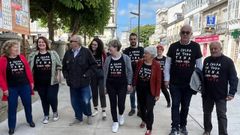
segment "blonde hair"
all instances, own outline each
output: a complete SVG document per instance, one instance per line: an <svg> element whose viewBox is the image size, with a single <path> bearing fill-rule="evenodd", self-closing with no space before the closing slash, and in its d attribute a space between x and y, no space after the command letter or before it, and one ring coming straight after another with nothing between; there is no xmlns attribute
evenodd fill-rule
<svg viewBox="0 0 240 135"><path fill-rule="evenodd" d="M1 49L2 54L6 55L4 56L9 56L10 54L10 48L14 46L15 45L19 45L19 41L15 40L8 40L3 43L2 51Z"/></svg>
<svg viewBox="0 0 240 135"><path fill-rule="evenodd" d="M117 50L117 51L121 51L120 50L122 46L122 45L120 41L116 39L112 40L108 43L109 48L111 46L118 49Z"/></svg>

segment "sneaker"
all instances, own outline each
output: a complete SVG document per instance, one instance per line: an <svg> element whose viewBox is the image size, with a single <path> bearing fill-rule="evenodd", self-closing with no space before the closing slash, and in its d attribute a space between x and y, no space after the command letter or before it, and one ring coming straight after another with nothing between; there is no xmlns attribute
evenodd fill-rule
<svg viewBox="0 0 240 135"><path fill-rule="evenodd" d="M102 114L102 120L106 120L107 115L105 111L103 111Z"/></svg>
<svg viewBox="0 0 240 135"><path fill-rule="evenodd" d="M69 123L69 126L78 125L82 124L83 122L77 119L76 118L73 122Z"/></svg>
<svg viewBox="0 0 240 135"><path fill-rule="evenodd" d="M205 135L210 135L210 132L206 131L202 134Z"/></svg>
<svg viewBox="0 0 240 135"><path fill-rule="evenodd" d="M171 106L171 104L169 103L167 103L167 108L170 108Z"/></svg>
<svg viewBox="0 0 240 135"><path fill-rule="evenodd" d="M120 125L122 126L124 123L124 115L119 115L119 120L118 118L119 124Z"/></svg>
<svg viewBox="0 0 240 135"><path fill-rule="evenodd" d="M134 109L130 109L132 110L128 113L128 116L133 116L135 114L135 110Z"/></svg>
<svg viewBox="0 0 240 135"><path fill-rule="evenodd" d="M176 128L172 128L170 133L168 134L171 135L180 135L178 130Z"/></svg>
<svg viewBox="0 0 240 135"><path fill-rule="evenodd" d="M117 133L119 128L119 123L117 122L113 122L112 127L112 131L113 133Z"/></svg>
<svg viewBox="0 0 240 135"><path fill-rule="evenodd" d="M95 108L93 114L92 112L92 117L95 117L98 113L98 109Z"/></svg>
<svg viewBox="0 0 240 135"><path fill-rule="evenodd" d="M188 135L188 131L187 131L186 127L182 127L181 129L181 133L184 135Z"/></svg>
<svg viewBox="0 0 240 135"><path fill-rule="evenodd" d="M43 124L48 124L49 116L44 116L43 120L42 121Z"/></svg>
<svg viewBox="0 0 240 135"><path fill-rule="evenodd" d="M9 133L8 131L9 135L13 135L14 133L14 129L9 129Z"/></svg>
<svg viewBox="0 0 240 135"><path fill-rule="evenodd" d="M29 123L29 126L33 128L35 127L35 123L33 121Z"/></svg>
<svg viewBox="0 0 240 135"><path fill-rule="evenodd" d="M145 122L142 121L140 125L140 128L145 128L145 124L146 126Z"/></svg>
<svg viewBox="0 0 240 135"><path fill-rule="evenodd" d="M53 121L57 121L59 118L59 116L57 112L56 112L54 113L53 114Z"/></svg>
<svg viewBox="0 0 240 135"><path fill-rule="evenodd" d="M92 125L93 124L93 120L91 116L88 116L87 119L87 123L88 125Z"/></svg>
<svg viewBox="0 0 240 135"><path fill-rule="evenodd" d="M147 130L145 133L145 135L151 135L151 130Z"/></svg>

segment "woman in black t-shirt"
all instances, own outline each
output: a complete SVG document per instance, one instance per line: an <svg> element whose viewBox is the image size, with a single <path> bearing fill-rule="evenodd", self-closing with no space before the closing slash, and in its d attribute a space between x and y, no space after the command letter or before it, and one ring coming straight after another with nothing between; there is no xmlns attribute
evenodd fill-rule
<svg viewBox="0 0 240 135"><path fill-rule="evenodd" d="M95 75L91 78L91 87L93 99L94 111L92 114L92 116L94 116L98 114L98 92L99 94L101 104L102 112L102 119L105 120L107 115L106 114L106 100L103 83L104 76L103 75L103 65L105 61L106 57L106 54L104 50L104 46L102 41L98 38L94 38L90 44L89 47L89 49L92 53L97 63L97 71Z"/></svg>
<svg viewBox="0 0 240 135"><path fill-rule="evenodd" d="M164 78L163 80L164 76L164 75L163 73L165 64L166 58L167 57L163 56L164 47L162 45L158 45L157 48L157 57L155 57L155 61L156 60L160 63L162 75L161 89L166 99L167 103L167 105L168 109L171 105L170 104L170 96L168 90L165 86L164 83Z"/></svg>
<svg viewBox="0 0 240 135"><path fill-rule="evenodd" d="M29 55L29 59L28 59L32 70L35 82L35 88L38 92L39 95L41 99L44 115L43 121L41 121L45 124L47 124L49 119L49 109L51 106L53 113L53 121L57 121L59 119L57 107L58 105L58 95L59 85L61 73L60 71L62 66L58 54L54 51L50 50L48 40L44 37L39 37L37 41L37 51L33 52Z"/></svg>
<svg viewBox="0 0 240 135"><path fill-rule="evenodd" d="M139 107L141 112L141 117L142 121L140 125L140 128L144 128L146 124L147 130L145 134L146 135L151 135L152 127L154 116L153 111L155 103L159 98L161 85L161 73L160 64L155 60L153 59L156 57L157 51L155 47L146 47L144 50L144 55L143 60L138 61L135 75L134 80L134 86L136 86L137 95L139 103Z"/></svg>
<svg viewBox="0 0 240 135"><path fill-rule="evenodd" d="M133 75L130 58L126 55L119 52L121 48L121 44L120 41L116 40L112 40L109 44L109 50L111 55L107 57L104 66L104 86L106 87L108 95L109 95L111 111L113 121L112 128L112 132L118 132L119 125L123 125L124 123L124 118L123 114L125 109L125 103L126 95L127 91L132 91L132 77ZM119 115L118 117L117 110L117 106L119 110Z"/></svg>
<svg viewBox="0 0 240 135"><path fill-rule="evenodd" d="M30 127L35 127L32 116L31 95L32 94L34 94L32 89L33 87L33 80L31 71L26 59L23 55L19 55L19 45L18 41L13 41L9 40L11 41L6 41L3 46L3 54L0 58L0 87L3 91L3 101L8 101L8 117L9 135L15 134L14 133L16 125L16 117L18 102L18 97L20 96L25 111L26 117L27 122L29 123Z"/></svg>

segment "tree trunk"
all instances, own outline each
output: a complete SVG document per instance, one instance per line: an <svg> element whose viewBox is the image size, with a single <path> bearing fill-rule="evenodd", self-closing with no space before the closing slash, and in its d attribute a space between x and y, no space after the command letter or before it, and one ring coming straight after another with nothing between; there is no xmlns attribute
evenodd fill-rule
<svg viewBox="0 0 240 135"><path fill-rule="evenodd" d="M48 14L48 26L49 38L53 43L54 41L54 31L53 18L53 13L51 10Z"/></svg>

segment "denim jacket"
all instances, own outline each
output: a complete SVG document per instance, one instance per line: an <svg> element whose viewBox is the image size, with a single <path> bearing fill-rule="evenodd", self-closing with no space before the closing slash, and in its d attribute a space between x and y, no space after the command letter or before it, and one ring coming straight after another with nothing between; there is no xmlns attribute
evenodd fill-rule
<svg viewBox="0 0 240 135"><path fill-rule="evenodd" d="M59 56L56 51L51 50L47 51L50 53L52 63L51 76L51 85L58 84L59 82L58 77L57 79L58 73L61 73L57 71L62 69L62 66ZM33 68L34 66L34 60L36 55L38 55L39 51L34 51L36 52L33 52L29 55L28 60L30 66L33 73L34 74Z"/></svg>

